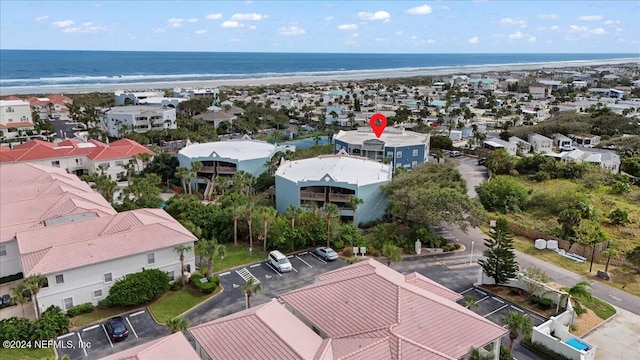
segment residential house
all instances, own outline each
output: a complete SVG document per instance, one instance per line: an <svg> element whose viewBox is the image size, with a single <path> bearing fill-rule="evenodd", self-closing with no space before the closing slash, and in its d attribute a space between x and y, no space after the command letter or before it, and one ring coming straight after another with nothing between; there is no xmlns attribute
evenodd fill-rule
<svg viewBox="0 0 640 360"><path fill-rule="evenodd" d="M62 94L49 94L42 98L32 97L28 99L31 106L32 110L38 112L40 117L46 118L47 117L51 118L64 116L68 118L68 109L66 105L73 103L72 99Z"/></svg>
<svg viewBox="0 0 640 360"><path fill-rule="evenodd" d="M562 89L564 85L562 81L554 80L539 80L536 82L538 82L542 84L553 91L557 90Z"/></svg>
<svg viewBox="0 0 640 360"><path fill-rule="evenodd" d="M315 283L281 295L280 299L188 329L196 342L196 350L203 359L239 359L250 358L257 352L271 358L339 360L348 359L391 360L414 359L464 359L474 347L490 353L495 360L499 358L500 338L507 334L506 330L456 303L462 296L417 273L405 275L371 259L317 276Z"/></svg>
<svg viewBox="0 0 640 360"><path fill-rule="evenodd" d="M546 98L549 94L547 86L539 82L533 82L529 87L529 92L533 99L539 99Z"/></svg>
<svg viewBox="0 0 640 360"><path fill-rule="evenodd" d="M421 163L428 162L428 157L430 142L430 135L395 128L387 127L378 139L369 127L351 131L341 131L333 136L334 144L334 153L339 153L342 149L350 155L360 156L365 157L379 161L386 159L390 160L395 168L401 167L412 168Z"/></svg>
<svg viewBox="0 0 640 360"><path fill-rule="evenodd" d="M531 150L531 144L528 142L520 138L513 136L508 139L509 142L514 143L517 145L517 152L521 154L528 154Z"/></svg>
<svg viewBox="0 0 640 360"><path fill-rule="evenodd" d="M624 91L618 90L618 89L596 88L589 88L588 91L593 94L595 95L602 96L608 98L613 98L622 99L624 95Z"/></svg>
<svg viewBox="0 0 640 360"><path fill-rule="evenodd" d="M4 147L0 148L0 164L4 165L10 163L29 163L59 168L78 176L97 173L103 173L112 179L118 179L126 176L125 164L134 163L139 171L146 165L135 156L145 153L153 157L154 152L132 140L125 138L109 144L102 143L96 140L91 140L84 142L77 139L70 139L55 143L38 140L32 140L16 146L11 149Z"/></svg>
<svg viewBox="0 0 640 360"><path fill-rule="evenodd" d="M570 138L562 134L556 133L552 135L553 141L554 146L559 149L562 150L573 150L573 140Z"/></svg>
<svg viewBox="0 0 640 360"><path fill-rule="evenodd" d="M379 219L385 214L386 202L380 191L380 187L390 182L392 175L392 167L366 158L349 156L344 149L335 155L284 162L275 173L276 191L276 208L280 213L284 213L290 205L298 207L305 207L314 206L321 209L327 203L335 204L339 209L342 217L354 217L354 210L349 204L349 198L354 195L364 201L357 207L356 222L361 223Z"/></svg>
<svg viewBox="0 0 640 360"><path fill-rule="evenodd" d="M215 102L215 100L219 98L219 94L220 90L217 88L184 88L186 89L178 88L173 89L173 96L175 97L192 99L205 98L213 98Z"/></svg>
<svg viewBox="0 0 640 360"><path fill-rule="evenodd" d="M153 90L136 92L132 91L125 91L119 90L114 92L116 106L135 105L140 105L140 101L149 98L161 98L165 96L164 91L157 91Z"/></svg>
<svg viewBox="0 0 640 360"><path fill-rule="evenodd" d="M483 143L483 148L487 148L492 150L503 149L510 155L515 156L517 153L518 148L518 144L503 140L499 138L488 138Z"/></svg>
<svg viewBox="0 0 640 360"><path fill-rule="evenodd" d="M613 152L600 149L581 149L575 149L571 151L564 152L556 156L564 162L587 162L596 164L604 169L611 171L613 173L618 173L620 170L620 156Z"/></svg>
<svg viewBox="0 0 640 360"><path fill-rule="evenodd" d="M217 129L221 123L226 122L230 127L237 118L244 113L244 109L234 106L226 106L223 108L211 105L206 112L199 114L194 116L194 118L203 120L211 124Z"/></svg>
<svg viewBox="0 0 640 360"><path fill-rule="evenodd" d="M171 107L167 108L145 105L130 105L128 106L118 106L105 111L103 118L103 124L109 135L113 137L121 137L121 133L129 131L133 131L139 133L144 133L153 130L160 130L177 129L176 114L176 109Z"/></svg>
<svg viewBox="0 0 640 360"><path fill-rule="evenodd" d="M583 147L593 147L599 144L601 139L601 137L597 135L587 134L569 134L569 138L573 139L573 144L574 146Z"/></svg>
<svg viewBox="0 0 640 360"><path fill-rule="evenodd" d="M532 152L539 153L541 152L544 153L552 152L553 140L539 134L534 133L528 135L528 141L531 145Z"/></svg>
<svg viewBox="0 0 640 360"><path fill-rule="evenodd" d="M30 104L31 103L19 99L15 100L0 100L0 141L13 140L22 137L26 140L26 131L34 130L34 126Z"/></svg>

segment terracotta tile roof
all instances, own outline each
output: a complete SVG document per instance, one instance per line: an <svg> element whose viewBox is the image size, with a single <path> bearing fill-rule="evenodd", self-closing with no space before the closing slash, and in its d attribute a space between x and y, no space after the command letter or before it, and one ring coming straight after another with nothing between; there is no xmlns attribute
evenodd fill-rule
<svg viewBox="0 0 640 360"><path fill-rule="evenodd" d="M101 360L148 360L169 359L192 360L200 360L200 358L181 331L176 333L151 342L132 347L109 356L101 358Z"/></svg>
<svg viewBox="0 0 640 360"><path fill-rule="evenodd" d="M110 260L170 247L195 241L197 238L162 209L139 209L113 215L62 223L25 231L16 234L21 263L25 276L38 273L48 274Z"/></svg>
<svg viewBox="0 0 640 360"><path fill-rule="evenodd" d="M255 360L288 359L313 359L317 356L321 359L331 359L325 355L321 356L327 343L280 304L276 299L268 303L219 319L188 329L193 336L212 359L250 359Z"/></svg>
<svg viewBox="0 0 640 360"><path fill-rule="evenodd" d="M0 162L16 162L71 157L86 156L90 159L95 161L130 158L135 155L142 153L147 153L153 156L155 153L149 149L132 140L126 139L122 139L111 144L107 144L94 140L90 140L87 142L80 142L76 140L67 140L57 144L39 140L31 140L15 147L11 150L4 148L0 151Z"/></svg>
<svg viewBox="0 0 640 360"><path fill-rule="evenodd" d="M414 285L430 292L452 301L456 301L461 300L463 296L430 279L419 274L415 272L405 276L405 281L410 284Z"/></svg>
<svg viewBox="0 0 640 360"><path fill-rule="evenodd" d="M362 262L318 276L318 283L281 295L282 300L297 311L300 315L336 341L343 339L367 339L359 352L352 354L341 353L348 345L333 345L335 358L400 359L410 358L433 359L457 359L466 355L471 347L481 347L506 334L506 330L496 325L454 302L460 296L455 296L423 277L416 275L405 276L374 260ZM381 339L379 343L364 348L374 338Z"/></svg>
<svg viewBox="0 0 640 360"><path fill-rule="evenodd" d="M0 129L19 128L32 128L36 125L32 122L11 122L13 123L0 124Z"/></svg>
<svg viewBox="0 0 640 360"><path fill-rule="evenodd" d="M4 100L24 100L21 98L17 97L13 95L9 96L6 97L2 99Z"/></svg>

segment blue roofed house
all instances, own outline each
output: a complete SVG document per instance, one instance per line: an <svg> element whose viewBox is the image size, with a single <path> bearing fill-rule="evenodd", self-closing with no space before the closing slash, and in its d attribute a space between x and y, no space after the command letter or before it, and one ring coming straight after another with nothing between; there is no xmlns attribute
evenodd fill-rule
<svg viewBox="0 0 640 360"><path fill-rule="evenodd" d="M349 198L354 195L364 201L358 206L355 215L357 223L367 222L379 219L384 216L387 204L386 199L379 189L382 185L389 183L392 178L392 167L363 157L350 156L343 150L337 154L286 162L279 167L275 174L276 192L276 208L279 213L284 213L290 205L298 207L307 207L314 206L321 208L328 203L332 203L339 207L342 217L354 218L354 210L349 205Z"/></svg>
<svg viewBox="0 0 640 360"><path fill-rule="evenodd" d="M387 127L378 139L370 128L362 128L352 131L341 131L334 135L334 153L338 153L343 150L350 155L360 156L379 161L383 161L386 158L393 164L394 168L403 167L411 169L417 165L428 161L428 157L430 142L430 135L394 128Z"/></svg>

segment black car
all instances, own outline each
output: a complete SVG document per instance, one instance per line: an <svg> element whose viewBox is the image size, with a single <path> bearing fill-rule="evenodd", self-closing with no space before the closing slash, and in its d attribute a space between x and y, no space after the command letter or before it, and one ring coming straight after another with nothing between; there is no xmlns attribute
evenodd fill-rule
<svg viewBox="0 0 640 360"><path fill-rule="evenodd" d="M486 160L488 159L484 158L479 158L478 161L478 165L484 165L486 164Z"/></svg>
<svg viewBox="0 0 640 360"><path fill-rule="evenodd" d="M105 325L107 332L111 338L115 341L120 341L125 339L129 334L126 326L122 317L114 317L106 321Z"/></svg>

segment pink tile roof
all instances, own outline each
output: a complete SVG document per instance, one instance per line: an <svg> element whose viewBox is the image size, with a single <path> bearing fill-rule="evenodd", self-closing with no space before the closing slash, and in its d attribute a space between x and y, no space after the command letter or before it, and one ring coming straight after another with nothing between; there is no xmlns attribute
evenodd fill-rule
<svg viewBox="0 0 640 360"><path fill-rule="evenodd" d="M57 144L39 140L31 140L15 147L11 149L4 148L0 149L0 163L5 162L18 162L58 158L85 156L94 161L129 158L140 153L147 153L154 156L154 152L134 141L129 139L122 139L110 144L106 144L95 140L90 140L85 143L75 141L67 140Z"/></svg>
<svg viewBox="0 0 640 360"><path fill-rule="evenodd" d="M32 122L31 122L25 121L27 122L15 122L3 124L0 124L0 129L19 128L32 128L36 125Z"/></svg>
<svg viewBox="0 0 640 360"><path fill-rule="evenodd" d="M139 209L107 216L58 224L20 232L16 234L21 263L25 277L34 274L49 274L79 267L170 247L195 241L196 237L162 209Z"/></svg>
<svg viewBox="0 0 640 360"><path fill-rule="evenodd" d="M405 276L374 260L369 260L318 276L318 283L281 295L281 299L336 342L340 339L370 338L357 353L346 353L347 347L333 346L334 358L401 359L410 358L433 359L458 359L467 354L471 347L481 347L506 334L506 330L496 325L454 302L458 298L437 286L427 279L418 275ZM374 346L364 347L375 338L381 341Z"/></svg>
<svg viewBox="0 0 640 360"><path fill-rule="evenodd" d="M276 299L271 302L188 329L188 330L212 359L250 359L255 360L288 359L314 359L320 352L319 359L328 359L332 357L321 356L327 343L280 304Z"/></svg>
<svg viewBox="0 0 640 360"><path fill-rule="evenodd" d="M200 360L200 358L186 338L180 331L176 333L151 342L139 345L102 358L100 360L149 360L168 359L191 360Z"/></svg>

